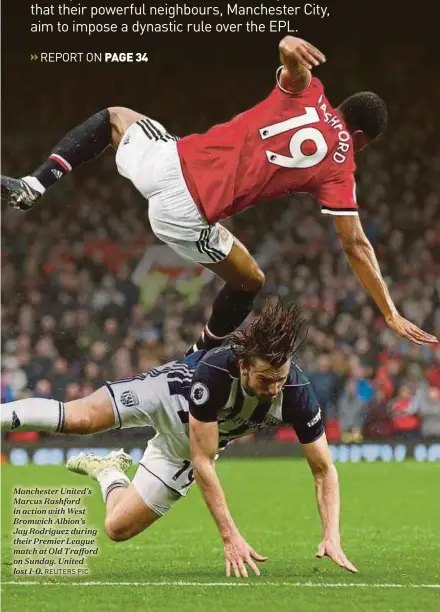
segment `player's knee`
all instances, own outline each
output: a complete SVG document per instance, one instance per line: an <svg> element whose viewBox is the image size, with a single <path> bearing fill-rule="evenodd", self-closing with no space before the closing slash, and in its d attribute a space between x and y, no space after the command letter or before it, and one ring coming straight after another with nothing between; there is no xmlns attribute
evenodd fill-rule
<svg viewBox="0 0 440 612"><path fill-rule="evenodd" d="M110 123L116 127L117 127L127 119L127 115L131 110L125 107L117 107L108 107L110 118Z"/></svg>
<svg viewBox="0 0 440 612"><path fill-rule="evenodd" d="M263 287L265 282L265 276L262 270L255 264L255 266L249 267L245 274L241 273L238 275L228 278L226 282L230 289L234 290L250 292L255 294L255 295L259 293Z"/></svg>
<svg viewBox="0 0 440 612"><path fill-rule="evenodd" d="M107 537L113 541L120 542L125 541L131 538L133 534L124 526L116 521L112 517L106 518L104 529Z"/></svg>
<svg viewBox="0 0 440 612"><path fill-rule="evenodd" d="M81 434L85 435L93 433L93 419L91 414L87 411L82 411L75 416L74 423L70 422L70 431L74 430L75 434Z"/></svg>
<svg viewBox="0 0 440 612"><path fill-rule="evenodd" d="M63 430L64 433L71 433L81 435L85 435L95 433L101 430L94 415L94 409L92 403L85 398L84 399L72 401L65 404L65 418Z"/></svg>
<svg viewBox="0 0 440 612"><path fill-rule="evenodd" d="M109 107L108 109L110 117L110 122L112 130L112 142L113 146L117 147L123 135L130 126L136 121L140 119L142 115L126 107Z"/></svg>
<svg viewBox="0 0 440 612"><path fill-rule="evenodd" d="M260 292L263 288L265 283L265 276L263 271L256 265L246 283L245 290L253 292L256 294Z"/></svg>
<svg viewBox="0 0 440 612"><path fill-rule="evenodd" d="M263 289L265 282L265 275L263 271L259 268L257 268L255 276L255 281L257 289L257 291L259 291Z"/></svg>

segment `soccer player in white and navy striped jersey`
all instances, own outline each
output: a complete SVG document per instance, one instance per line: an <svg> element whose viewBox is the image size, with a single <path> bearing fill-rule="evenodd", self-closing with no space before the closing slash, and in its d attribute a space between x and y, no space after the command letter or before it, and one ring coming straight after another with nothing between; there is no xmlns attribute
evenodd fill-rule
<svg viewBox="0 0 440 612"><path fill-rule="evenodd" d="M215 458L232 440L285 423L294 427L315 480L318 507L322 522L322 537L316 556L328 556L340 566L352 572L357 571L341 549L339 527L339 488L337 474L326 439L321 409L309 381L295 361L304 328L301 312L295 305L284 306L281 300L267 302L261 314L243 330L232 334L224 347L198 352L134 377L108 383L88 397L67 403L39 398L30 398L1 405L2 430L27 429L69 434L91 434L111 429L152 426L157 434L149 442L132 482L125 474L133 461L122 449L103 458L92 454L83 454L69 459L67 466L70 470L91 476L99 481L106 506L105 532L113 540L122 541L137 535L169 511L174 504L185 497L195 479L215 521L224 544L227 576L248 577L247 565L258 576L257 562L266 561L242 537L227 506L226 497L215 470Z"/></svg>

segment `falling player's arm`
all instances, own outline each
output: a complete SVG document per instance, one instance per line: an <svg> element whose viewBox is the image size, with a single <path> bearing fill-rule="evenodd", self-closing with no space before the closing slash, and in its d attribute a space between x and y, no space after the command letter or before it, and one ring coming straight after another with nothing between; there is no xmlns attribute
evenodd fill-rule
<svg viewBox="0 0 440 612"><path fill-rule="evenodd" d="M318 557L328 556L336 563L351 572L356 572L355 568L345 555L341 547L339 526L340 514L340 498L338 476L326 438L321 409L311 384L301 372L295 385L289 387L284 396L283 417L286 422L290 422L295 429L314 478L318 508L322 524L322 539L317 553Z"/></svg>
<svg viewBox="0 0 440 612"><path fill-rule="evenodd" d="M401 336L417 344L433 344L438 343L438 339L434 336L425 332L400 315L391 297L381 273L373 247L365 234L358 216L353 215L334 217L335 226L341 240L343 249L351 266L359 279L373 299L385 318L388 326Z"/></svg>
<svg viewBox="0 0 440 612"><path fill-rule="evenodd" d="M280 59L283 66L280 77L280 85L292 94L299 93L307 89L311 79L311 69L326 61L325 56L317 49L305 40L291 36L286 36L281 40L279 45Z"/></svg>
<svg viewBox="0 0 440 612"><path fill-rule="evenodd" d="M338 477L337 471L333 463L330 451L325 434L324 432L316 441L303 445L303 450L314 477L315 483L318 508L322 523L322 540L333 539L339 540L340 499Z"/></svg>
<svg viewBox="0 0 440 612"><path fill-rule="evenodd" d="M219 439L217 422L201 422L190 414L189 420L191 451L191 457L195 478L207 505L215 521L222 538L226 540L238 532L227 505L225 495L215 470L215 457L218 451Z"/></svg>
<svg viewBox="0 0 440 612"><path fill-rule="evenodd" d="M303 373L297 368L295 384L285 388L283 402L283 416L285 421L291 423L295 430L313 474L315 480L319 512L322 520L323 538L330 537L339 537L339 490L338 479L326 438L321 408L313 388Z"/></svg>
<svg viewBox="0 0 440 612"><path fill-rule="evenodd" d="M363 229L358 215L352 215L350 216L340 216L334 217L335 226L341 240L342 247L351 265L361 282L367 290L387 320L395 317L398 313L381 273L377 259L374 250Z"/></svg>
<svg viewBox="0 0 440 612"><path fill-rule="evenodd" d="M215 460L219 447L219 429L217 419L218 412L224 405L229 395L230 377L226 369L211 366L210 362L202 359L197 366L194 373L189 398L189 428L191 451L191 457L195 478L207 505L216 523L221 535L225 540L231 532L237 531L228 509L224 493L215 470ZM216 360L214 365L219 366ZM215 356L210 358L215 360Z"/></svg>
<svg viewBox="0 0 440 612"><path fill-rule="evenodd" d="M326 438L321 408L311 384L303 374L299 372L297 382L285 392L285 420L291 423L295 430L313 474L316 488L318 507L322 522L323 539L330 538L339 538L339 489L337 472L333 462Z"/></svg>
<svg viewBox="0 0 440 612"><path fill-rule="evenodd" d="M189 398L189 432L192 464L195 478L208 508L214 519L223 540L227 577L233 572L236 577L248 577L247 565L257 576L260 572L255 562L265 561L267 557L261 556L246 542L239 532L228 508L224 492L215 469L215 461L219 448L219 428L217 419L220 410L225 407L230 393L231 377L228 371L228 352L218 359L218 354L209 354L198 364L194 373Z"/></svg>
<svg viewBox="0 0 440 612"><path fill-rule="evenodd" d="M318 508L322 524L322 539L316 557L328 556L341 567L353 573L357 572L356 568L346 556L341 546L340 535L340 496L338 476L336 468L333 463L325 432L316 441L303 445L304 453L314 476Z"/></svg>
<svg viewBox="0 0 440 612"><path fill-rule="evenodd" d="M353 172L353 164L349 162L347 167L342 164L336 164L332 174L325 182L319 184L314 194L321 205L322 212L333 216L334 224L341 241L343 249L354 271L382 313L389 327L401 337L407 339L416 344L434 344L439 341L436 337L425 332L399 314L382 276L374 250L363 229L358 214L358 207L356 199L356 187Z"/></svg>
<svg viewBox="0 0 440 612"><path fill-rule="evenodd" d="M226 575L230 576L232 572L238 577L248 577L247 564L258 577L260 572L255 562L264 562L267 558L259 554L244 540L235 524L228 508L223 490L215 470L214 463L218 448L218 422L201 422L190 413L189 421L191 450L191 455L195 478L204 498L205 502L213 517L223 540L226 565Z"/></svg>

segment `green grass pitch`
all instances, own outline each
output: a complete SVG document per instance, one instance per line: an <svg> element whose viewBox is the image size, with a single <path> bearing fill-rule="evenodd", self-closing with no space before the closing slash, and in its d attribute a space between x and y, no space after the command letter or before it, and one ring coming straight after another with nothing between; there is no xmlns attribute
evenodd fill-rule
<svg viewBox="0 0 440 612"><path fill-rule="evenodd" d="M440 610L440 472L438 464L417 462L339 464L342 504L342 538L345 552L360 571L356 576L343 571L327 559L316 560L314 554L320 539L320 524L315 503L313 481L304 460L233 460L221 459L217 467L234 516L244 536L259 553L269 556L267 563L261 566L261 576L241 580L225 577L222 545L211 518L196 487L150 530L125 543L110 542L103 533L104 508L97 482L66 472L64 467L2 467L2 607L5 612L62 611L195 612L199 611L222 612L229 610L252 612L267 610L303 612L331 611L401 612L417 610L423 612ZM12 516L11 499L13 486L81 486L92 485L95 494L87 498L89 524L99 528L100 555L88 561L89 575L82 577L55 576L39 579L46 584L20 584L22 576L12 576L11 527ZM22 577L25 582L38 579Z"/></svg>

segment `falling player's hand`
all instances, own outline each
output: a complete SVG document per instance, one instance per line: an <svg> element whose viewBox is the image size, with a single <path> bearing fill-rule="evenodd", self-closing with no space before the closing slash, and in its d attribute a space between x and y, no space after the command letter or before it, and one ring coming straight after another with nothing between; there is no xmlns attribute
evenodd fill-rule
<svg viewBox="0 0 440 612"><path fill-rule="evenodd" d="M322 541L319 546L316 555L317 558L322 558L326 556L333 560L337 564L341 567L353 573L357 573L357 570L353 564L348 560L343 551L338 540L336 539L328 539Z"/></svg>
<svg viewBox="0 0 440 612"><path fill-rule="evenodd" d="M242 577L248 578L248 574L246 564L251 568L255 575L259 576L260 572L255 562L255 561L262 562L266 561L267 557L259 555L244 539L238 532L224 541L224 549L226 565L226 576L230 578L232 569L237 578Z"/></svg>
<svg viewBox="0 0 440 612"><path fill-rule="evenodd" d="M400 336L409 340L414 343L419 345L428 344L435 344L440 341L434 336L425 332L409 321L397 314L386 319L388 326Z"/></svg>
<svg viewBox="0 0 440 612"><path fill-rule="evenodd" d="M288 54L289 58L297 61L301 65L308 69L318 66L326 61L324 54L308 42L300 38L293 37L289 37Z"/></svg>

